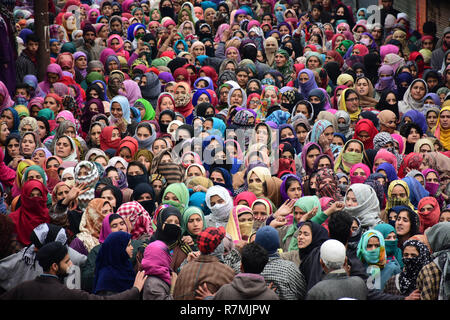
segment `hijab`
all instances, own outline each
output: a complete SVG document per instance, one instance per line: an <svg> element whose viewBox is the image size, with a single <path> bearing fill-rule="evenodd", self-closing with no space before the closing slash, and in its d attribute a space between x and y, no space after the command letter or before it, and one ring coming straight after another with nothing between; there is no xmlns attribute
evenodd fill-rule
<svg viewBox="0 0 450 320"><path fill-rule="evenodd" d="M116 213L123 217L123 218L129 222L131 226L130 237L135 240L144 237L148 237L153 234L152 219L149 212L147 212L143 206L137 201L129 201L121 204Z"/></svg>
<svg viewBox="0 0 450 320"><path fill-rule="evenodd" d="M80 232L75 236L82 241L88 253L96 246L100 244L99 239L103 221L105 217L102 213L102 209L105 204L107 200L100 198L96 198L90 201L83 215L82 216L79 228Z"/></svg>
<svg viewBox="0 0 450 320"><path fill-rule="evenodd" d="M121 231L110 233L101 246L96 259L95 271L94 288L93 292L97 294L103 291L109 291L118 293L132 288L135 278L135 274L126 249L131 238L131 234Z"/></svg>
<svg viewBox="0 0 450 320"><path fill-rule="evenodd" d="M36 227L42 223L50 223L49 211L47 207L48 193L47 189L43 183L38 180L29 180L24 183L21 189L21 196L20 194L21 203L20 208L10 213L9 216L14 223L18 241L26 246L31 243L30 236L34 229ZM37 188L41 193L41 197L31 197L31 191Z"/></svg>
<svg viewBox="0 0 450 320"><path fill-rule="evenodd" d="M417 278L420 271L424 266L430 263L432 259L430 251L426 245L420 241L411 239L404 242L402 248L403 252L407 246L412 246L416 248L419 254L417 257L403 259L404 264L404 268L399 275L399 289L401 294L405 296L409 294L416 289L417 284L416 283Z"/></svg>

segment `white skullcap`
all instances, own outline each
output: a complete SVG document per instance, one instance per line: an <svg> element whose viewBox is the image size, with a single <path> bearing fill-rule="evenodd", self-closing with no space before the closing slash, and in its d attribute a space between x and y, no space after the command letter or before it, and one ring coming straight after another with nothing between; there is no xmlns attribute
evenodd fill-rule
<svg viewBox="0 0 450 320"><path fill-rule="evenodd" d="M326 241L321 245L320 250L320 257L326 266L335 269L342 267L344 264L346 256L346 249L344 245L338 240L331 239Z"/></svg>

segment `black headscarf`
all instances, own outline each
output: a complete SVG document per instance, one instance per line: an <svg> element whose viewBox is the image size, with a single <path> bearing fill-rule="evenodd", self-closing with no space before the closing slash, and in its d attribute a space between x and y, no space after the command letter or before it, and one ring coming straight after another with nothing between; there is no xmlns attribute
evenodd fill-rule
<svg viewBox="0 0 450 320"><path fill-rule="evenodd" d="M165 208L158 214L157 219L156 231L155 232L150 239L150 243L151 242L158 240L162 241L168 245L170 249L177 244L180 238L182 232L180 227L176 225L172 224L166 224L163 230L164 224L168 217L174 215L179 218L180 224L182 220L182 216L179 210L176 207L170 206Z"/></svg>
<svg viewBox="0 0 450 320"><path fill-rule="evenodd" d="M391 90L387 90L387 91L382 92L378 104L376 105L376 109L380 111L387 110L393 111L396 116L398 120L399 118L398 99L395 91ZM396 103L393 105L389 104L386 100L387 96L389 93L393 93L396 97Z"/></svg>
<svg viewBox="0 0 450 320"><path fill-rule="evenodd" d="M149 183L149 174L146 168L141 162L137 161L132 161L128 164L127 171L127 178L128 186L129 188L134 190L137 186L138 184L143 183ZM143 172L143 174L134 176L132 176L128 174L128 169L132 166L138 166Z"/></svg>
<svg viewBox="0 0 450 320"><path fill-rule="evenodd" d="M139 202L149 214L153 216L153 214L155 210L155 204L156 196L154 190L150 184L148 183L141 183L137 184L133 191L131 199ZM145 193L149 193L151 197L151 200L140 201L138 200L140 196Z"/></svg>
<svg viewBox="0 0 450 320"><path fill-rule="evenodd" d="M111 185L106 185L101 191L100 193L102 193L107 190L110 190L113 194L116 200L116 205L113 209L114 212L116 212L118 208L122 205L123 201L123 195L121 191L118 187Z"/></svg>

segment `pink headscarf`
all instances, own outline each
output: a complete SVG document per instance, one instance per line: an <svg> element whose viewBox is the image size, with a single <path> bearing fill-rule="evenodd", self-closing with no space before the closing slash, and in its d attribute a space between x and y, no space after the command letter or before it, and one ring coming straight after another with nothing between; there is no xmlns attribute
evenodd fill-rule
<svg viewBox="0 0 450 320"><path fill-rule="evenodd" d="M97 21L98 16L100 16L100 10L95 8L89 10L87 15L90 23L93 24L95 24ZM93 13L96 12L98 14L97 17L92 17L92 13Z"/></svg>
<svg viewBox="0 0 450 320"><path fill-rule="evenodd" d="M138 84L133 80L126 80L123 82L125 89L126 92L119 91L123 93L120 94L123 95L129 100L130 106L133 106L136 100L137 100L143 97L142 96L140 88Z"/></svg>
<svg viewBox="0 0 450 320"><path fill-rule="evenodd" d="M71 111L66 110L62 110L64 111L59 112L55 118L55 120L56 120L61 117L75 124L76 126L76 121L74 116Z"/></svg>
<svg viewBox="0 0 450 320"><path fill-rule="evenodd" d="M357 49L359 50L359 54L356 55L358 56L364 56L368 54L369 52L368 48L365 45L361 44L358 44L354 45L353 49Z"/></svg>
<svg viewBox="0 0 450 320"><path fill-rule="evenodd" d="M6 108L11 107L14 105L14 101L11 98L8 90L5 84L1 81L0 82L0 95L3 96L4 99L2 105L0 106L0 110L2 110Z"/></svg>
<svg viewBox="0 0 450 320"><path fill-rule="evenodd" d="M374 159L374 163L375 163L377 159L383 159L387 162L391 164L396 170L398 170L397 163L397 159L395 155L387 150L388 149L380 149L377 153ZM373 168L373 172L376 172L376 168L374 164Z"/></svg>
<svg viewBox="0 0 450 320"><path fill-rule="evenodd" d="M214 41L218 43L219 42L221 41L221 36L223 35L224 31L230 28L230 25L228 24L222 24L218 27Z"/></svg>
<svg viewBox="0 0 450 320"><path fill-rule="evenodd" d="M350 170L350 180L352 184L357 183L364 183L365 181L369 176L371 172L370 173L370 168L366 165L362 163L357 163L352 166ZM362 169L365 173L365 178L358 175L359 176L354 176L354 172L359 168Z"/></svg>
<svg viewBox="0 0 450 320"><path fill-rule="evenodd" d="M399 152L400 154L404 154L405 148L404 150L405 145L404 147L404 141L402 136L398 134L394 134L396 133L390 135L398 142L399 146Z"/></svg>
<svg viewBox="0 0 450 320"><path fill-rule="evenodd" d="M387 45L382 45L380 48L380 53L381 61L384 61L385 56L390 53L397 54L399 53L399 47L395 46L397 45L389 44L385 44Z"/></svg>

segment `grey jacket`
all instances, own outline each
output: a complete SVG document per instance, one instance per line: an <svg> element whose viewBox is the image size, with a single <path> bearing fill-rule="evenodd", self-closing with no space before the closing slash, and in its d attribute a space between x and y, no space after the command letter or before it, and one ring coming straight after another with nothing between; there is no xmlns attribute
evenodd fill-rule
<svg viewBox="0 0 450 320"><path fill-rule="evenodd" d="M360 277L347 275L344 269L340 269L329 273L325 276L323 280L314 285L307 293L306 300L336 300L346 298L360 300L367 300L368 289L364 281Z"/></svg>
<svg viewBox="0 0 450 320"><path fill-rule="evenodd" d="M170 286L166 282L159 278L155 276L149 276L145 282L143 289L143 300L174 300L170 292Z"/></svg>
<svg viewBox="0 0 450 320"><path fill-rule="evenodd" d="M223 285L217 292L212 300L280 300L277 294L267 286L264 277L258 274L241 273L237 274L231 283Z"/></svg>

